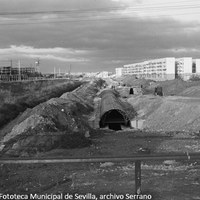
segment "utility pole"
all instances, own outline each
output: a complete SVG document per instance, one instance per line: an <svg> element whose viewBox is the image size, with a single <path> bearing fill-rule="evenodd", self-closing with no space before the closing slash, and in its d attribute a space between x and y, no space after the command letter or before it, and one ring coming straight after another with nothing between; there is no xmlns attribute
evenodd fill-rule
<svg viewBox="0 0 200 200"><path fill-rule="evenodd" d="M39 66L40 64L40 59L38 58L35 62L35 66L38 73L40 72Z"/></svg>
<svg viewBox="0 0 200 200"><path fill-rule="evenodd" d="M11 66L10 71L10 76L12 74L11 70L12 72L12 58L10 61L10 68Z"/></svg>
<svg viewBox="0 0 200 200"><path fill-rule="evenodd" d="M69 76L70 81L71 79L71 65L70 63L69 70L68 74Z"/></svg>
<svg viewBox="0 0 200 200"><path fill-rule="evenodd" d="M56 74L55 76L56 72L56 68L54 66L54 80L55 78Z"/></svg>
<svg viewBox="0 0 200 200"><path fill-rule="evenodd" d="M19 75L18 80L21 81L21 68L20 70L21 66L21 63L19 59L18 61L18 66L19 74L18 72Z"/></svg>

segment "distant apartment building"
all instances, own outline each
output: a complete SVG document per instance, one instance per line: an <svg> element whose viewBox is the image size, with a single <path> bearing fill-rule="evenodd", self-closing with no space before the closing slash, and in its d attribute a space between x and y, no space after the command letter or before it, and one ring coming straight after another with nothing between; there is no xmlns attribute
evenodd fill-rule
<svg viewBox="0 0 200 200"><path fill-rule="evenodd" d="M156 80L171 80L180 77L184 79L185 80L187 80L193 75L200 73L200 59L194 59L194 60L190 57L177 58L171 57L166 57L168 58L163 58L150 60L138 63L124 65L123 68L116 68L116 76L127 75L134 75L139 78L153 79Z"/></svg>
<svg viewBox="0 0 200 200"><path fill-rule="evenodd" d="M187 80L191 75L192 73L192 69L193 61L191 57L185 57L181 58L177 58L175 64L175 76L178 77L182 77Z"/></svg>
<svg viewBox="0 0 200 200"><path fill-rule="evenodd" d="M0 81L7 81L24 80L28 80L30 78L34 77L38 77L39 74L37 73L35 68L31 67L20 67L22 68L16 67L7 66L3 66L1 67L0 68Z"/></svg>
<svg viewBox="0 0 200 200"><path fill-rule="evenodd" d="M192 73L200 74L200 59L193 59L193 62Z"/></svg>
<svg viewBox="0 0 200 200"><path fill-rule="evenodd" d="M125 65L124 66L123 74L126 75L135 75L139 78L156 79L174 79L175 77L175 58L174 58L168 57L170 58L164 58L151 60L138 63L131 64Z"/></svg>
<svg viewBox="0 0 200 200"><path fill-rule="evenodd" d="M112 76L113 73L111 72L105 71L101 71L103 72L87 72L85 73L85 77L92 77L103 78L107 78L111 76Z"/></svg>
<svg viewBox="0 0 200 200"><path fill-rule="evenodd" d="M115 69L116 73L116 76L119 77L123 75L123 72L124 68L120 67L122 68L117 68Z"/></svg>
<svg viewBox="0 0 200 200"><path fill-rule="evenodd" d="M0 67L0 74L3 75L8 75L23 74L31 74L36 72L35 68L31 67L24 67L20 68L8 66L5 67L4 65L4 67Z"/></svg>
<svg viewBox="0 0 200 200"><path fill-rule="evenodd" d="M101 71L103 72L98 72L96 75L96 77L101 78L107 78L113 73L106 71Z"/></svg>

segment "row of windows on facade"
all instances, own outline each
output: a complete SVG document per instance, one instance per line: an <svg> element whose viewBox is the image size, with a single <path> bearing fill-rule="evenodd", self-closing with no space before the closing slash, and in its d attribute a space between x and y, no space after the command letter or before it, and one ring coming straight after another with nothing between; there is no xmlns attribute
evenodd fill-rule
<svg viewBox="0 0 200 200"><path fill-rule="evenodd" d="M150 68L143 68L143 70L148 69L146 70L151 69L157 68L157 71L163 71L161 70L166 71L166 66L153 66ZM140 72L141 69L139 69L143 67L141 65L140 68L134 68L130 69L128 66L129 69L128 70L126 66L124 69L125 70L127 70L131 72ZM183 72L183 65L176 65L176 69L174 70L179 71ZM196 73L196 63L193 63L192 66L192 73ZM164 69L159 69L159 68L163 68Z"/></svg>
<svg viewBox="0 0 200 200"><path fill-rule="evenodd" d="M6 74L8 75L11 74L9 75L13 74L17 74L22 73L20 74L26 73L24 74L29 73L34 73L36 72L35 68L28 67L24 67L19 69L19 68L6 67L2 67L1 69L0 67L0 73L1 75Z"/></svg>

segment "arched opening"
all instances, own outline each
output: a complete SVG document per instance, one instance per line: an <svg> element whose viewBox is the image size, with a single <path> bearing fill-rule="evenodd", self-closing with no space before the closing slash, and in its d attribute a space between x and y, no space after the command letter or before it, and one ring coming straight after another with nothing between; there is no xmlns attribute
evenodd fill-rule
<svg viewBox="0 0 200 200"><path fill-rule="evenodd" d="M108 128L116 131L118 130L122 130L121 125L128 126L129 124L129 123L125 118L124 116L120 111L116 110L111 110L107 112L101 117L100 124L100 128L102 128L108 126Z"/></svg>
<svg viewBox="0 0 200 200"><path fill-rule="evenodd" d="M163 96L163 90L161 86L157 86L155 89L154 94L155 95Z"/></svg>
<svg viewBox="0 0 200 200"><path fill-rule="evenodd" d="M134 94L134 92L133 88L130 88L130 90L129 94Z"/></svg>
<svg viewBox="0 0 200 200"><path fill-rule="evenodd" d="M119 130L123 130L121 128L121 124L119 123L109 123L108 125L109 129L117 131Z"/></svg>

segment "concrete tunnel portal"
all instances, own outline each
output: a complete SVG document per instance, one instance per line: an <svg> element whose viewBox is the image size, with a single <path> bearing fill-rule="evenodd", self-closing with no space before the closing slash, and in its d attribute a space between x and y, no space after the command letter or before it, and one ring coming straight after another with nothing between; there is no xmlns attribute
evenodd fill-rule
<svg viewBox="0 0 200 200"><path fill-rule="evenodd" d="M100 128L108 127L108 128L116 131L122 129L122 125L125 126L130 126L130 120L125 110L124 109L122 104L118 98L118 94L119 95L115 90L104 90L100 95L101 99L100 110L100 120L99 124Z"/></svg>

